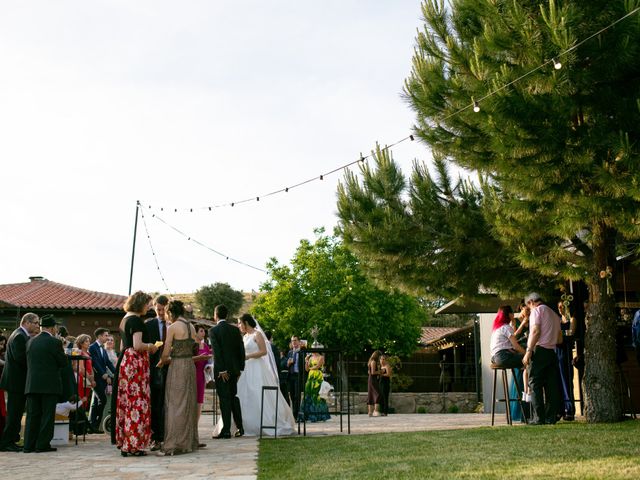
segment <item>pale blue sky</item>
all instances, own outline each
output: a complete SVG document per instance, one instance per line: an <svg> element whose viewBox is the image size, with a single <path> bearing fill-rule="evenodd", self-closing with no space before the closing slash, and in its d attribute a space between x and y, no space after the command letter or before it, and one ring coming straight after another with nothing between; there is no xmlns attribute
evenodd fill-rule
<svg viewBox="0 0 640 480"><path fill-rule="evenodd" d="M33 275L89 289L125 294L128 285L135 202L182 208L218 204L263 194L317 175L358 158L360 152L368 153L377 142L388 144L409 135L414 116L399 95L410 68L416 28L421 26L419 0L321 1L24 1L8 0L0 3L0 154L3 180L0 195L4 223L0 237L0 283L23 282ZM301 238L313 238L313 227L335 225L336 184L343 174L334 174L323 181L255 203L217 210L212 213L164 214L164 219L200 241L235 258L262 267L271 255L288 262ZM266 275L224 260L188 241L148 216L147 221L158 260L171 292L188 292L220 280L238 289L258 289ZM133 288L154 291L165 291L151 256L144 229L140 223ZM407 142L394 149L395 158L408 170L413 159L429 159L425 146Z"/></svg>

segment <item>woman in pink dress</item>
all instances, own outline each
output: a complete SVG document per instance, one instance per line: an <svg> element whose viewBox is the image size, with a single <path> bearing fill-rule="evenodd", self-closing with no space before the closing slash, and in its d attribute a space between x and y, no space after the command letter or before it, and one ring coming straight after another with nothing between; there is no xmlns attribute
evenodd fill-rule
<svg viewBox="0 0 640 480"><path fill-rule="evenodd" d="M205 327L201 325L197 327L196 338L196 342L198 346L197 356L194 358L196 370L197 401L198 403L198 420L200 419L204 398L206 384L205 375L205 370L212 356L212 351L210 346L206 342L207 331Z"/></svg>

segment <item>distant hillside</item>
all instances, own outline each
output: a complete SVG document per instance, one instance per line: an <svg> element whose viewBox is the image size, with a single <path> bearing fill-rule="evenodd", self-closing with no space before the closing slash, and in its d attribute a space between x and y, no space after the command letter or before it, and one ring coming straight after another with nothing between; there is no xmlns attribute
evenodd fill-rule
<svg viewBox="0 0 640 480"><path fill-rule="evenodd" d="M180 293L172 295L174 299L182 301L186 305L191 305L193 309L193 316L196 318L204 318L202 313L198 307L195 301L195 293ZM243 305L240 310L239 315L250 311L257 297L262 294L259 292L252 291L250 292L243 292L244 301Z"/></svg>

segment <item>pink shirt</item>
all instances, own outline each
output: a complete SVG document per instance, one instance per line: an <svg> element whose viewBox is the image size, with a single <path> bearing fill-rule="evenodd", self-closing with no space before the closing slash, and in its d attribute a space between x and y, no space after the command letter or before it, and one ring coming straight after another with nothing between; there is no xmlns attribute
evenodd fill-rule
<svg viewBox="0 0 640 480"><path fill-rule="evenodd" d="M540 330L540 336L536 345L549 349L554 349L556 346L560 329L561 319L552 309L545 305L541 304L536 307L532 308L529 322L530 330L534 325L538 325ZM528 348L532 349L536 346L531 344L531 334L529 338Z"/></svg>

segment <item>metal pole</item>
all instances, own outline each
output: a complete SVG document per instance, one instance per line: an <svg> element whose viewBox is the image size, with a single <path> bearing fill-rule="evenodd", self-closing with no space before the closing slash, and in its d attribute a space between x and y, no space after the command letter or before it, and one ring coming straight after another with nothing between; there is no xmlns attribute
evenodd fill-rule
<svg viewBox="0 0 640 480"><path fill-rule="evenodd" d="M474 320L474 346L475 380L476 386L477 402L481 402L480 383L480 373L478 367L479 362L480 358L479 343L479 321L476 317Z"/></svg>
<svg viewBox="0 0 640 480"><path fill-rule="evenodd" d="M135 254L136 240L137 234L138 214L140 203L137 199L136 204L135 220L134 227L133 243L132 250L131 261L130 274L128 294L130 295L132 290L132 283L134 263Z"/></svg>

